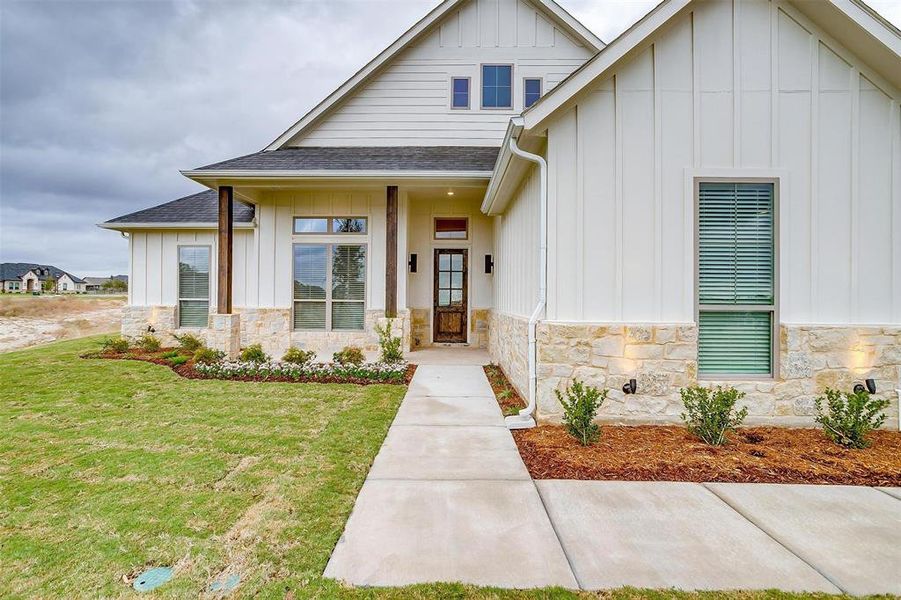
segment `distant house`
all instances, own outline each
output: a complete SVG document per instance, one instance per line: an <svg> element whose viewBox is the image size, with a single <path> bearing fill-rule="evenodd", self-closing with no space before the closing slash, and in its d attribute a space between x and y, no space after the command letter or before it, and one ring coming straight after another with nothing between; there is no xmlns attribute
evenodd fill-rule
<svg viewBox="0 0 901 600"><path fill-rule="evenodd" d="M120 281L124 283L126 287L122 291L127 290L128 280L128 275L114 275L109 277L85 277L85 291L88 293L100 293L110 289L110 282L115 281Z"/></svg>
<svg viewBox="0 0 901 600"><path fill-rule="evenodd" d="M68 293L85 293L85 280L79 278L52 265L42 265L34 263L1 263L0 268L0 287L3 293L23 293L42 292L47 281L53 281L53 292Z"/></svg>

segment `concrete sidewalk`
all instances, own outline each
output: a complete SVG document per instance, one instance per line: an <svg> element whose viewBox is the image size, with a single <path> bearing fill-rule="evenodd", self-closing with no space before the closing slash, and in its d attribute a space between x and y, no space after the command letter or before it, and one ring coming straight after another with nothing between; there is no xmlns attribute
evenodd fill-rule
<svg viewBox="0 0 901 600"><path fill-rule="evenodd" d="M558 586L595 590L625 586L709 590L774 588L790 591L848 592L852 594L901 593L901 490L893 488L743 484L701 484L655 482L531 481L480 366L467 365L420 365L359 496L344 531L325 570L325 575L358 586L392 586L441 581L514 588Z"/></svg>

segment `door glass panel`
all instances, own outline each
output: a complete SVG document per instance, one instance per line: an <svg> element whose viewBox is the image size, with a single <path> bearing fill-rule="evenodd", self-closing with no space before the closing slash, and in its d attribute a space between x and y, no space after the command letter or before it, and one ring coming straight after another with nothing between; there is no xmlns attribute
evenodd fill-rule
<svg viewBox="0 0 901 600"><path fill-rule="evenodd" d="M446 254L440 254L439 257L439 270L445 271L450 269L450 256Z"/></svg>
<svg viewBox="0 0 901 600"><path fill-rule="evenodd" d="M463 285L463 273L454 271L451 275L451 287L458 289L462 289Z"/></svg>
<svg viewBox="0 0 901 600"><path fill-rule="evenodd" d="M462 303L462 290L456 289L451 290L451 304L457 304Z"/></svg>
<svg viewBox="0 0 901 600"><path fill-rule="evenodd" d="M438 300L439 306L450 306L450 291L445 289L446 290L439 290L439 295Z"/></svg>
<svg viewBox="0 0 901 600"><path fill-rule="evenodd" d="M452 254L451 257L451 266L452 270L457 271L462 271L463 256L460 254Z"/></svg>
<svg viewBox="0 0 901 600"><path fill-rule="evenodd" d="M446 288L450 287L450 272L439 272L439 288Z"/></svg>

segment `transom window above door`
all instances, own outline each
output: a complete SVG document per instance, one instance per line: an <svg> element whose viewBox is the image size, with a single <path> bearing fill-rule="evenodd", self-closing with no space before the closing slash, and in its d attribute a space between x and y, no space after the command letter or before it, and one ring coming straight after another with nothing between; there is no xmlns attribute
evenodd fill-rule
<svg viewBox="0 0 901 600"><path fill-rule="evenodd" d="M482 108L512 109L512 65L482 65L482 99L481 104Z"/></svg>
<svg viewBox="0 0 901 600"><path fill-rule="evenodd" d="M294 234L363 234L367 233L367 217L294 217L293 230Z"/></svg>
<svg viewBox="0 0 901 600"><path fill-rule="evenodd" d="M468 238L468 218L443 218L439 217L434 219L434 238L437 240L447 239L448 240L464 240Z"/></svg>

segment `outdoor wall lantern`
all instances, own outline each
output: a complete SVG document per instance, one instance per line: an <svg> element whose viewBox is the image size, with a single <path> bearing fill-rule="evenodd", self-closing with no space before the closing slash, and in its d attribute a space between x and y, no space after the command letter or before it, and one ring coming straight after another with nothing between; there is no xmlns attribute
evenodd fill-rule
<svg viewBox="0 0 901 600"><path fill-rule="evenodd" d="M484 273L489 274L493 273L494 263L492 255L485 255L484 260Z"/></svg>
<svg viewBox="0 0 901 600"><path fill-rule="evenodd" d="M623 385L622 389L625 394L635 394L637 390L637 380L633 378Z"/></svg>
<svg viewBox="0 0 901 600"><path fill-rule="evenodd" d="M871 378L865 379L865 384L858 383L854 385L853 390L856 394L865 391L866 391L870 394L875 394L877 390L875 380Z"/></svg>
<svg viewBox="0 0 901 600"><path fill-rule="evenodd" d="M417 254L412 253L408 262L409 270L412 274L417 272Z"/></svg>

